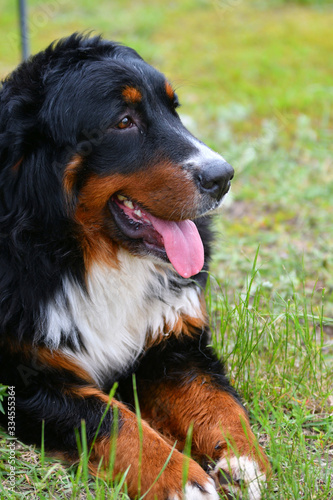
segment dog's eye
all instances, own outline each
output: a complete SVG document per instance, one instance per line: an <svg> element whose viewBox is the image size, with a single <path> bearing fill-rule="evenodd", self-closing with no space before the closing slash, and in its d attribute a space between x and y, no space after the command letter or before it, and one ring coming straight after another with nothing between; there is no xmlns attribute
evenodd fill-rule
<svg viewBox="0 0 333 500"><path fill-rule="evenodd" d="M117 124L116 128L120 129L124 129L132 127L134 124L134 123L130 116L126 116Z"/></svg>

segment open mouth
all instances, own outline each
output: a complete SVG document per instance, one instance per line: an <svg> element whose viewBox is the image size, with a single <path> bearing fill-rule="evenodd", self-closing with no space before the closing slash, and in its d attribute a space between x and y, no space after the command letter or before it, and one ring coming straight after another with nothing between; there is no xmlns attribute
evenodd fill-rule
<svg viewBox="0 0 333 500"><path fill-rule="evenodd" d="M193 221L189 220L175 221L170 221L155 217L131 199L121 194L115 194L109 201L109 208L112 215L119 230L128 238L144 245L146 252L154 255L165 261L169 261L180 275L185 278L196 275L202 269L204 262L204 251L202 242L196 226Z"/></svg>

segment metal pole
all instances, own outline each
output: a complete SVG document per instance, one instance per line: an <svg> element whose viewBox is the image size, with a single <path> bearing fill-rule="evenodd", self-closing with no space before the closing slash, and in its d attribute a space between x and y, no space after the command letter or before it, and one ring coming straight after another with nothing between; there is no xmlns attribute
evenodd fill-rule
<svg viewBox="0 0 333 500"><path fill-rule="evenodd" d="M29 46L29 42L27 22L27 10L26 1L24 0L19 0L19 9L20 23L21 41L22 59L24 60L28 58L30 54Z"/></svg>

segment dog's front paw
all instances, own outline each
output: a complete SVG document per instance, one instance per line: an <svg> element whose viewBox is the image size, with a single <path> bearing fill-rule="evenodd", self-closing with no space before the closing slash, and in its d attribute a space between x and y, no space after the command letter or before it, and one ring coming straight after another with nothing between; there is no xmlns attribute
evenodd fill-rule
<svg viewBox="0 0 333 500"><path fill-rule="evenodd" d="M223 491L227 498L243 498L242 492L247 491L247 496L248 500L260 500L262 496L261 493L266 484L266 474L256 461L252 457L246 456L232 456L230 457L222 458L217 463L211 474L214 477L217 487Z"/></svg>
<svg viewBox="0 0 333 500"><path fill-rule="evenodd" d="M190 460L190 465L187 480L184 489L176 487L172 494L168 493L167 500L218 500L219 496L213 478L208 475L199 465L192 460ZM176 470L174 469L171 479L164 477L164 481L168 483L168 487L172 490L172 482L176 477L178 475ZM163 496L161 492L155 491L156 498L160 500ZM181 472L180 479L182 474L181 470L178 470L178 473ZM168 467L166 471L168 473Z"/></svg>
<svg viewBox="0 0 333 500"><path fill-rule="evenodd" d="M185 464L184 457L181 453L175 450L169 462L161 476L153 486L148 489L145 494L145 499L150 500L218 500L219 496L213 478L208 474L194 460L189 459L189 464L185 485L183 480L184 468ZM142 493L145 489L143 487Z"/></svg>
<svg viewBox="0 0 333 500"><path fill-rule="evenodd" d="M190 482L190 481L186 484L184 493L183 498L185 500L218 500L219 496L215 487L214 482L211 478L207 478L209 479L202 485L196 482Z"/></svg>

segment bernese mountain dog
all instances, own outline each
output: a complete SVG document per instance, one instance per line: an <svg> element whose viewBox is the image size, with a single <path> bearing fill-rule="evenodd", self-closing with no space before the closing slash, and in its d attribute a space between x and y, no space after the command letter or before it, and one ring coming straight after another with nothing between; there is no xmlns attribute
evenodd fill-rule
<svg viewBox="0 0 333 500"><path fill-rule="evenodd" d="M112 446L115 450L112 471L114 477L126 471L127 492L132 499L144 494L147 500L211 500L241 493L245 487L250 500L259 499L270 469L267 458L254 437L247 414L236 391L231 387L222 365L210 346L210 335L204 299L211 235L209 226L210 214L221 206L234 172L226 160L192 135L183 125L177 113L178 98L167 78L144 61L133 49L98 37L75 34L52 45L23 63L1 83L0 98L0 380L15 396L15 435L24 442L41 445L42 427L45 450L72 463L79 459L77 436L84 424L89 451L89 467L93 474L107 474ZM191 460L182 453L191 427ZM6 428L12 408L9 403L0 423ZM135 407L137 397L142 419L139 424ZM187 480L183 485L183 470L187 460ZM112 398L110 391L117 381L117 391Z"/></svg>

